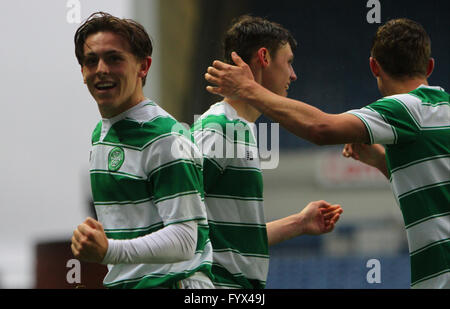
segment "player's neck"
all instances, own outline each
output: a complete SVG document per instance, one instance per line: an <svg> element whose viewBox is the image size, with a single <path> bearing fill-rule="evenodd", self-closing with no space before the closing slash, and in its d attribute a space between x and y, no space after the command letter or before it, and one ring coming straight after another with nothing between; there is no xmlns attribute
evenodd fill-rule
<svg viewBox="0 0 450 309"><path fill-rule="evenodd" d="M144 95L140 95L135 95L130 98L122 103L121 103L117 105L112 104L112 106L103 106L99 105L99 110L102 117L102 118L106 119L110 119L115 117L123 113L144 101L146 99Z"/></svg>
<svg viewBox="0 0 450 309"><path fill-rule="evenodd" d="M400 94L408 93L416 89L422 85L429 85L427 79L418 77L417 78L399 79L394 79L390 78L389 81L384 82L385 88L384 86L382 94L385 96L390 96Z"/></svg>
<svg viewBox="0 0 450 309"><path fill-rule="evenodd" d="M146 99L143 90L134 92L130 97L123 101L118 103L104 104L98 104L100 114L103 118L108 119L113 118L123 113L137 105L142 102Z"/></svg>
<svg viewBox="0 0 450 309"><path fill-rule="evenodd" d="M261 116L261 113L250 105L240 101L231 99L229 98L225 98L224 101L232 106L236 111L239 117L243 118L248 121L253 123L254 122Z"/></svg>

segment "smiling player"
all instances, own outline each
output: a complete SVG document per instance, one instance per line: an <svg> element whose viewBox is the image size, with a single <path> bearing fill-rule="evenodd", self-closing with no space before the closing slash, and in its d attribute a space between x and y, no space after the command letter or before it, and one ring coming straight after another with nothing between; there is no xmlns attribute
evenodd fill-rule
<svg viewBox="0 0 450 309"><path fill-rule="evenodd" d="M74 231L72 239L72 250L76 258L86 261L108 264L110 270L104 280L104 285L109 288L213 288L210 278L211 274L212 250L209 240L205 206L202 200L203 194L200 155L193 156L197 150L188 136L184 136L171 130L178 122L155 103L144 97L143 88L151 63L152 45L148 35L142 26L132 20L122 19L100 12L92 15L75 33L76 56L80 64L84 80L91 94L97 103L102 119L93 132L90 175L94 204L99 221L89 218ZM189 151L175 151L182 148Z"/></svg>

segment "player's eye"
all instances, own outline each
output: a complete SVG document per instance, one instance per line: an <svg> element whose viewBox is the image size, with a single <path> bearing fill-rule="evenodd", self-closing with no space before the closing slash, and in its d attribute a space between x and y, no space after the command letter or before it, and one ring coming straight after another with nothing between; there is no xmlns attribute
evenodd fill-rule
<svg viewBox="0 0 450 309"><path fill-rule="evenodd" d="M117 55L113 55L108 58L109 61L114 63L117 62L121 61L122 59L123 58Z"/></svg>
<svg viewBox="0 0 450 309"><path fill-rule="evenodd" d="M93 57L89 57L84 60L84 65L87 66L91 66L96 64L98 60L98 59Z"/></svg>

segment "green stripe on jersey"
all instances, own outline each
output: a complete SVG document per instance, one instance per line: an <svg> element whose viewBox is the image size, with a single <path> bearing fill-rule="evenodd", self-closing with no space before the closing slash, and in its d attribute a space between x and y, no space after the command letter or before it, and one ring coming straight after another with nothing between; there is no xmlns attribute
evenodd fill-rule
<svg viewBox="0 0 450 309"><path fill-rule="evenodd" d="M150 176L149 181L150 182L155 203L158 203L167 199L173 198L180 194L191 194L195 193L202 194L203 192L201 176L201 171L198 166L190 162L180 161L175 164L168 165L156 171ZM160 186L160 184L170 184L170 186Z"/></svg>
<svg viewBox="0 0 450 309"><path fill-rule="evenodd" d="M205 191L206 196L212 196L220 198L226 198L261 200L263 199L263 183L261 171L241 169L233 169L228 166L220 176L220 181L216 181L214 185L211 186L207 185L209 189L206 193ZM208 168L207 165L204 170Z"/></svg>
<svg viewBox="0 0 450 309"><path fill-rule="evenodd" d="M138 289L161 288L176 289L177 287L176 283L189 277L196 272L202 272L211 277L211 262L203 262L200 266L192 270L188 270L183 272L173 273L165 273L157 274L159 273L154 273L137 278L128 279L122 280L107 284L104 285L110 289Z"/></svg>
<svg viewBox="0 0 450 309"><path fill-rule="evenodd" d="M105 229L105 232L108 238L119 240L132 239L144 236L150 234L159 230L164 227L163 222L158 223L148 227L129 229L123 229L117 230L109 229Z"/></svg>
<svg viewBox="0 0 450 309"><path fill-rule="evenodd" d="M138 180L127 176L101 172L97 171L91 171L91 183L94 202L96 204L104 204L137 203L147 202L153 198L151 189L148 182L145 180Z"/></svg>
<svg viewBox="0 0 450 309"><path fill-rule="evenodd" d="M450 143L448 139L450 139L450 128L447 132L440 130L432 130L422 131L416 138L416 140L409 145L400 143L401 144L386 145L387 159L388 165L393 172L398 168L416 161L424 160L437 155L448 155L450 152ZM411 151L411 147L414 147L414 151Z"/></svg>
<svg viewBox="0 0 450 309"><path fill-rule="evenodd" d="M160 116L149 122L143 123L127 119L115 123L110 129L105 137L100 143L104 144L122 146L141 150L148 146L159 138L172 134L177 134L184 133L180 130L176 130L181 126L173 118ZM92 141L95 145L100 142L101 122L94 132ZM185 136L186 137L191 138L187 130Z"/></svg>
<svg viewBox="0 0 450 309"><path fill-rule="evenodd" d="M229 271L220 264L214 263L212 266L212 271L214 275L213 283L217 287L235 288L248 289L264 289L266 282L255 279L246 278L244 274L240 273L234 274L230 273Z"/></svg>
<svg viewBox="0 0 450 309"><path fill-rule="evenodd" d="M433 277L441 274L446 271L450 271L450 238L438 242L429 246L424 250L422 250L416 254L411 255L411 286L423 281L424 278L429 279Z"/></svg>
<svg viewBox="0 0 450 309"><path fill-rule="evenodd" d="M266 225L238 224L209 221L210 229L210 234L211 242L214 244L213 251L232 251L247 256L268 257L268 247L267 242L255 242L254 239L267 239Z"/></svg>
<svg viewBox="0 0 450 309"><path fill-rule="evenodd" d="M427 104L436 105L446 104L450 105L449 100L449 94L444 91L438 91L434 89L425 87L420 87L410 93L410 94L415 96L421 100L422 100L423 104Z"/></svg>
<svg viewBox="0 0 450 309"><path fill-rule="evenodd" d="M401 199L400 203L406 228L410 228L412 224L420 223L423 220L438 216L450 214L450 210L448 205L450 200L450 182L441 186L433 187L407 196Z"/></svg>

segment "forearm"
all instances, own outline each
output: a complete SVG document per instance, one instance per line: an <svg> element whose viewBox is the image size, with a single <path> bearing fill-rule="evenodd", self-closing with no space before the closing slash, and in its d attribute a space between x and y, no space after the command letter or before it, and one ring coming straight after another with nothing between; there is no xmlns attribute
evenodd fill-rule
<svg viewBox="0 0 450 309"><path fill-rule="evenodd" d="M327 115L318 109L302 102L293 100L282 96L277 95L255 82L248 85L242 93L244 100L262 113L280 124L288 130L300 137L308 140L312 140L311 129L314 125L324 121Z"/></svg>
<svg viewBox="0 0 450 309"><path fill-rule="evenodd" d="M303 234L302 225L302 218L300 214L296 214L281 219L270 222L266 224L267 231L268 241L269 246L271 246L293 238L299 236Z"/></svg>
<svg viewBox="0 0 450 309"><path fill-rule="evenodd" d="M163 264L180 262L191 259L194 256L197 242L197 224L194 220L186 223L170 225L158 231L142 237L128 240L116 240L108 239L108 250L102 264Z"/></svg>
<svg viewBox="0 0 450 309"><path fill-rule="evenodd" d="M369 137L367 131L363 124L357 117L344 114L328 114L315 107L300 101L284 97L276 94L272 92L255 82L252 82L245 85L244 90L240 94L245 102L251 105L276 122L280 123L286 129L299 137L318 145L335 145L353 142L369 142Z"/></svg>

